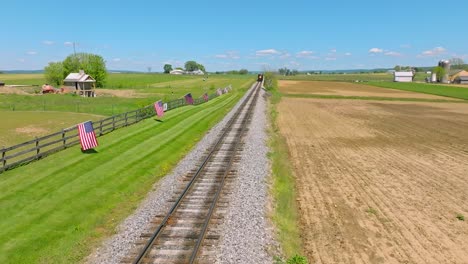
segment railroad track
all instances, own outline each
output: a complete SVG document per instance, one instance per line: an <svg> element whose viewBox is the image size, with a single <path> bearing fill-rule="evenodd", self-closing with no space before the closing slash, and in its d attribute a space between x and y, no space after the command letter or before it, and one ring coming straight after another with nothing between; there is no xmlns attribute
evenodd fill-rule
<svg viewBox="0 0 468 264"><path fill-rule="evenodd" d="M190 174L185 177L184 184L180 188L177 196L172 200L173 204L167 214L158 216L152 221L155 227L153 231L142 235L142 241L138 244L139 251L125 259L124 262L139 263L214 263L214 253L208 249L214 246L219 236L216 231L209 233L210 229L216 229L216 224L220 224L223 220L223 208L229 201L221 199L222 193L229 192L229 187L235 175L234 165L238 159L238 154L242 147L242 138L246 131L259 95L261 83L259 81L249 93L247 97L227 124L222 134L202 161L200 166Z"/></svg>

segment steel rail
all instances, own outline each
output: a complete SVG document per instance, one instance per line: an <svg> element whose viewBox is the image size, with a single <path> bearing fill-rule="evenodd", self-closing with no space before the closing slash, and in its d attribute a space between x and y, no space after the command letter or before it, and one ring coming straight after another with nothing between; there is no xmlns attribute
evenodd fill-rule
<svg viewBox="0 0 468 264"><path fill-rule="evenodd" d="M207 216L203 225L203 227L189 261L190 264L194 263L197 256L199 252L200 247L203 241L210 221L220 195L224 186L225 181L234 161L234 155L232 155L229 161L226 169L223 175L222 180L217 190L213 201L211 205ZM244 119L247 122L252 115L252 111L255 105L256 100L257 100L260 89L256 88L255 94L249 107L247 111L248 111ZM247 126L242 126L241 132L239 134L240 136L238 140L236 140L233 150L236 151L241 141L242 136L245 132Z"/></svg>
<svg viewBox="0 0 468 264"><path fill-rule="evenodd" d="M249 100L253 93L259 89L259 83L257 83L254 88L250 92L247 97L243 102L232 118L228 121L228 125L211 150L198 169L177 200L171 208L151 237L139 253L133 264L140 264L145 257L149 252L152 246L161 232L163 228L167 223L169 219L173 214L179 206L181 202L193 185L193 184L200 174L217 149L219 145L220 145L232 126L239 117L242 111Z"/></svg>

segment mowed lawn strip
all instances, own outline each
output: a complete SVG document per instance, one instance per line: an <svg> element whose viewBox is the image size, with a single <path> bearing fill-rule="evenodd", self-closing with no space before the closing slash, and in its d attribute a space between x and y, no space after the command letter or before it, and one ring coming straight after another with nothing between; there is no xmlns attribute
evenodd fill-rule
<svg viewBox="0 0 468 264"><path fill-rule="evenodd" d="M100 145L93 154L82 154L78 146L69 149L29 165L0 174L0 208L0 263L65 263L76 262L88 255L93 247L105 236L110 235L121 220L135 209L137 205L158 179L165 174L191 149L207 130L222 118L242 96L240 92L226 95L199 106L190 106L171 111L159 122L152 118L135 125L118 130L98 139Z"/></svg>
<svg viewBox="0 0 468 264"><path fill-rule="evenodd" d="M370 82L366 84L378 87L409 91L430 94L461 99L468 100L468 85L467 88L451 86L420 83L409 83L387 82Z"/></svg>

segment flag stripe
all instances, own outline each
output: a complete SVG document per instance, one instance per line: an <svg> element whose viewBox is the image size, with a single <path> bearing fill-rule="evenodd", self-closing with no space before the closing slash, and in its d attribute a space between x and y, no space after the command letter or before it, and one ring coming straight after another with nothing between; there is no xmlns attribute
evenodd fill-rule
<svg viewBox="0 0 468 264"><path fill-rule="evenodd" d="M194 102L193 98L191 94L192 93L189 93L184 96L186 101L186 104L193 104Z"/></svg>
<svg viewBox="0 0 468 264"><path fill-rule="evenodd" d="M159 117L162 117L164 114L164 109L163 105L161 101L157 101L154 105L156 113Z"/></svg>
<svg viewBox="0 0 468 264"><path fill-rule="evenodd" d="M97 146L99 146L98 145L93 127L91 121L87 121L87 122L79 124L78 127L79 137L82 150L85 150L93 148Z"/></svg>

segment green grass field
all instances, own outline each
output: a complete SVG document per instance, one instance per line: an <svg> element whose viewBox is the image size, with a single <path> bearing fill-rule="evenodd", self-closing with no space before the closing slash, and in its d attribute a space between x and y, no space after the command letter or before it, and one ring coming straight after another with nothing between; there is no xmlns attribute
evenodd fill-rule
<svg viewBox="0 0 468 264"><path fill-rule="evenodd" d="M387 82L393 81L393 75L388 73L353 73L349 74L318 74L306 75L302 74L294 76L277 76L282 80L300 80L321 81L344 81L353 82L357 80L362 81L389 81ZM424 81L427 76L425 73L416 73L415 81Z"/></svg>
<svg viewBox="0 0 468 264"><path fill-rule="evenodd" d="M104 116L81 113L52 112L34 111L36 112L25 111L7 111L9 112L0 111L0 115L2 120L0 123L1 138L0 136L0 147L5 146L10 146L24 142L32 139L36 136L46 135L52 133L60 131L62 129L70 127L84 121L89 120L93 121L102 119Z"/></svg>
<svg viewBox="0 0 468 264"><path fill-rule="evenodd" d="M197 87L201 88L205 87L209 89L212 84L215 85L225 84L226 79L227 80L239 79L248 80L256 79L253 75L209 75L207 79L204 76L175 75L152 73L153 74L141 73L109 73L103 88L110 89L131 89L144 90L152 92L151 87L168 88L182 87L189 88ZM42 86L46 81L43 74L0 74L0 81L4 81L6 85L31 85ZM185 85L183 81L189 81L187 82L192 85Z"/></svg>
<svg viewBox="0 0 468 264"><path fill-rule="evenodd" d="M28 165L4 173L0 175L0 242L0 263L77 263L84 257L105 237L113 233L117 224L134 210L140 201L151 188L153 183L163 176L190 150L209 128L221 119L239 99L246 89L241 89L197 106L187 106L168 112L161 123L151 118L129 127L118 130L98 139L100 146L96 148L97 153L85 154L76 146Z"/></svg>
<svg viewBox="0 0 468 264"><path fill-rule="evenodd" d="M468 88L453 86L442 85L421 83L407 83L385 82L370 82L367 84L374 86L402 90L430 94L448 97L461 99L468 100Z"/></svg>
<svg viewBox="0 0 468 264"><path fill-rule="evenodd" d="M255 78L247 76L224 75L211 77L204 81L201 76L174 76L159 74L110 74L127 80L129 85L139 86L135 90L142 96L135 98L101 96L94 98L85 98L71 94L26 95L20 94L0 94L0 113L4 121L0 126L0 146L8 146L31 139L35 136L42 136L48 134L50 129L58 130L83 121L94 119L82 114L105 116L111 116L116 114L134 110L151 104L160 99L168 101L182 97L190 91L195 98L200 97L204 92L214 93L216 88L225 87L231 83L234 89L247 88ZM15 129L19 127L27 127L32 125L39 127L48 126L47 133L41 133L31 134L31 138L25 138L22 133L18 138ZM11 79L18 78L34 80L39 74L10 74L5 76ZM149 87L145 85L139 87L140 83L152 83ZM62 119L57 112L66 113ZM68 121L63 124L63 119ZM38 120L43 120L42 125ZM175 79L168 82L171 78Z"/></svg>

